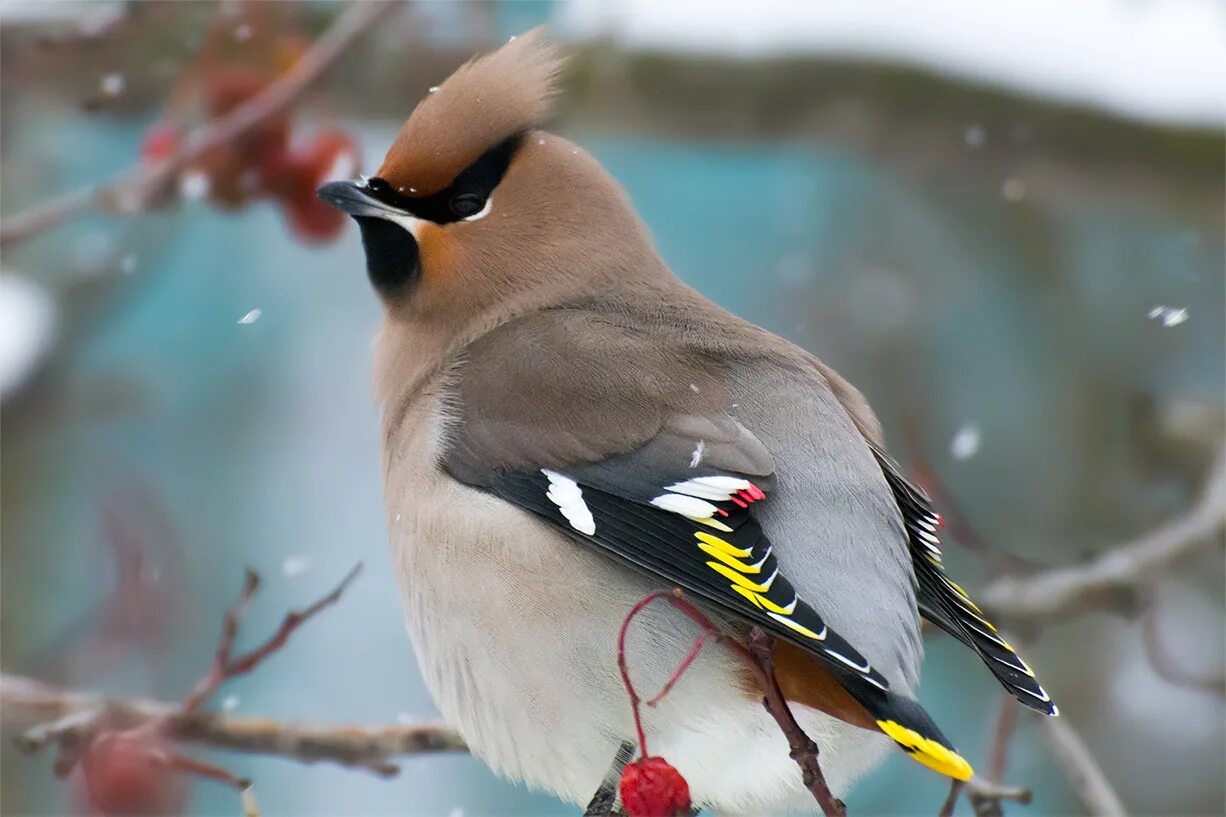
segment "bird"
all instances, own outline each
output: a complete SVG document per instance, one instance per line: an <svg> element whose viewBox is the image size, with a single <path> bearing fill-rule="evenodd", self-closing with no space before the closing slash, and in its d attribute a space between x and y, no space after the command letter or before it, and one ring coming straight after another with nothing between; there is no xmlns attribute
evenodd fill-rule
<svg viewBox="0 0 1226 817"><path fill-rule="evenodd" d="M317 195L355 219L382 318L373 343L373 385L381 414L382 470L390 550L407 628L424 682L444 718L495 773L577 804L586 803L635 729L613 647L631 606L655 590L676 588L735 639L756 628L773 638L775 678L802 729L815 741L826 782L839 797L894 747L941 775L966 781L974 772L918 701L922 617L966 645L1022 704L1049 716L1058 712L1033 672L943 567L937 511L886 451L880 423L859 390L812 354L716 305L672 274L624 190L586 149L545 129L557 95L565 58L547 34L537 28L462 66L417 103L373 176L327 182ZM688 781L694 805L728 813L767 813L813 806L796 766L747 669L729 650L706 648L664 700L643 714L652 753L667 758ZM662 687L701 632L697 624L663 604L646 608L627 634L626 660L639 688Z"/></svg>

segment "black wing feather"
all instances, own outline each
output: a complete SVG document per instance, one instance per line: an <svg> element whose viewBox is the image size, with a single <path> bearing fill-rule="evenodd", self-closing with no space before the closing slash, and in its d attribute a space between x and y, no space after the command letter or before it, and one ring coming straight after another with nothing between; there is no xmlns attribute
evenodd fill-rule
<svg viewBox="0 0 1226 817"><path fill-rule="evenodd" d="M684 516L583 484L582 498L593 518L594 531L588 535L576 530L547 495L551 480L542 472L502 471L492 477L491 488L507 499L550 520L571 535L595 543L610 554L800 646L822 660L845 686L854 687L866 684L879 690L888 689L888 681L845 639L827 625L818 613L797 595L792 585L780 572L769 541L747 506L732 500L712 503L724 513L716 518L722 530ZM731 554L727 560L711 554L712 549ZM737 564L753 567L752 571L739 571ZM740 585L746 592L733 589Z"/></svg>
<svg viewBox="0 0 1226 817"><path fill-rule="evenodd" d="M906 523L913 565L918 587L917 602L921 615L976 652L1005 688L1021 703L1044 714L1057 715L1058 711L1028 665L1013 649L961 587L949 579L943 567L939 540L936 535L940 520L926 494L903 477L896 463L882 452L874 449Z"/></svg>

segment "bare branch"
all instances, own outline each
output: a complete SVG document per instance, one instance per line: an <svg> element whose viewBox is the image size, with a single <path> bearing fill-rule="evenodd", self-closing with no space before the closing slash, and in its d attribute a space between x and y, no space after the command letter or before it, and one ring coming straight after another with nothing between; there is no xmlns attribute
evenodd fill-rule
<svg viewBox="0 0 1226 817"><path fill-rule="evenodd" d="M368 726L303 724L250 716L206 713L180 713L178 704L142 699L119 699L47 685L26 677L0 674L0 718L5 730L27 730L17 738L19 747L33 752L55 742L82 739L104 718L124 726L137 726L156 720L164 721L164 735L176 741L197 744L216 749L275 756L306 763L323 761L370 771L382 776L392 776L398 771L392 760L398 757L467 751L465 743L455 732L439 724Z"/></svg>
<svg viewBox="0 0 1226 817"><path fill-rule="evenodd" d="M1218 451L1199 498L1187 512L1152 531L1133 540L1124 542L1086 564L1051 569L1027 576L1000 576L979 593L983 607L1011 620L1048 621L1067 613L1087 609L1112 590L1135 588L1176 559L1201 546L1220 531L1226 518L1226 446Z"/></svg>
<svg viewBox="0 0 1226 817"><path fill-rule="evenodd" d="M1147 606L1140 619L1142 642L1146 656L1151 666L1159 676L1171 684L1205 692L1221 697L1226 697L1226 677L1220 674L1214 676L1200 675L1183 667L1178 659L1173 655L1170 647L1162 633L1157 603L1151 592Z"/></svg>
<svg viewBox="0 0 1226 817"><path fill-rule="evenodd" d="M303 610L288 613L275 633L261 645L236 658L232 657L233 647L242 618L251 599L259 586L259 576L253 570L247 570L243 589L237 602L226 614L214 661L208 672L184 700L182 707L184 712L198 712L222 684L236 676L249 673L273 653L281 649L297 629L324 609L337 603L345 590L356 578L362 568L358 562L330 593Z"/></svg>
<svg viewBox="0 0 1226 817"><path fill-rule="evenodd" d="M1043 719L1042 726L1058 761L1089 811L1097 817L1126 817L1127 813L1118 795L1108 781L1099 765L1066 717Z"/></svg>
<svg viewBox="0 0 1226 817"><path fill-rule="evenodd" d="M113 207L123 211L139 211L153 194L161 189L177 174L210 151L243 135L285 110L305 91L319 79L354 42L389 11L400 4L393 2L353 2L312 45L292 67L260 93L224 116L203 125L188 135L179 149L172 156L158 163L141 163L104 184L83 186L6 219L0 226L0 248L31 238L92 207Z"/></svg>

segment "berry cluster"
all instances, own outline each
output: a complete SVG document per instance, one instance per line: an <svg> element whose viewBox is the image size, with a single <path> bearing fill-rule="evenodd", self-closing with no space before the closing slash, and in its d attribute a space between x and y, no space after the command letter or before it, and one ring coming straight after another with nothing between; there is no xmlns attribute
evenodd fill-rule
<svg viewBox="0 0 1226 817"><path fill-rule="evenodd" d="M303 144L292 145L292 124L288 113L271 117L241 136L208 151L181 175L180 195L187 198L205 198L222 209L239 209L255 199L271 199L280 206L294 235L303 241L322 242L335 238L344 227L346 215L317 199L314 192L320 184L334 178L352 178L359 168L360 151L353 137L337 129L321 129ZM268 80L254 73L232 70L210 76L203 98L210 119L226 115L264 89ZM169 158L180 148L185 134L184 127L160 121L147 132L140 152L143 160L153 162Z"/></svg>

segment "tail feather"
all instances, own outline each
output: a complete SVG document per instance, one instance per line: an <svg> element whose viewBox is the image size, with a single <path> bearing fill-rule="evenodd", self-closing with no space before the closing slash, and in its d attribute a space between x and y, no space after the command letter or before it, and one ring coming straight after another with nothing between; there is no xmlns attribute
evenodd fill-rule
<svg viewBox="0 0 1226 817"><path fill-rule="evenodd" d="M972 767L957 751L939 729L924 708L914 699L889 691L876 693L852 693L868 711L881 731L890 737L915 761L941 774L962 781L970 779L974 773Z"/></svg>

